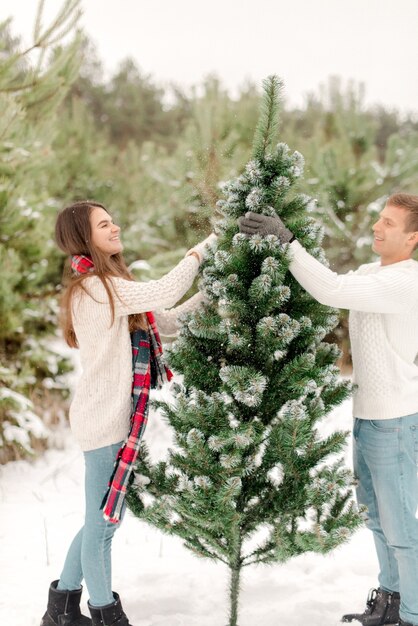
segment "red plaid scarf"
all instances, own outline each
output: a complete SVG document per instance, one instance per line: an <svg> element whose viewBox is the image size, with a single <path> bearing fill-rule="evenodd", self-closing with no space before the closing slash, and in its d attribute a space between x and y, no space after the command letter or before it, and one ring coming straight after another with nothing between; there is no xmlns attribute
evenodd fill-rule
<svg viewBox="0 0 418 626"><path fill-rule="evenodd" d="M108 490L102 502L103 517L113 523L119 522L125 497L139 449L140 442L147 423L149 392L151 388L159 388L172 378L172 373L165 365L162 358L162 346L154 316L151 312L147 312L148 330L137 330L131 333L133 375L132 386L132 402L130 426L129 434L117 454L113 473L110 478ZM94 271L94 265L91 259L86 256L78 255L71 258L71 267L76 274L82 274Z"/></svg>

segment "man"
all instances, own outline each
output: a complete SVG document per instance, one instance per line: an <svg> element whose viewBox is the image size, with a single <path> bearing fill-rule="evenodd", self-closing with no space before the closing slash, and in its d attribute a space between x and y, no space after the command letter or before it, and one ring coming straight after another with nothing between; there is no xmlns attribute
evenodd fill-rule
<svg viewBox="0 0 418 626"><path fill-rule="evenodd" d="M354 438L354 472L358 481L357 496L359 503L366 506L368 511L366 524L373 533L379 564L379 588L370 593L365 613L344 615L342 621L358 620L365 626L377 626L396 623L400 626L418 626L418 484L417 473L418 451L418 366L416 360L418 352L418 263L412 259L413 250L418 246L418 196L400 193L390 196L374 227L373 249L380 257L380 262L363 265L353 272L343 275L336 274L312 257L294 237L279 218L250 213L239 220L241 232L248 234L276 234L282 243L289 243L291 254L290 271L302 286L322 304L350 310L349 324L353 366L353 381L357 386L353 394Z"/></svg>

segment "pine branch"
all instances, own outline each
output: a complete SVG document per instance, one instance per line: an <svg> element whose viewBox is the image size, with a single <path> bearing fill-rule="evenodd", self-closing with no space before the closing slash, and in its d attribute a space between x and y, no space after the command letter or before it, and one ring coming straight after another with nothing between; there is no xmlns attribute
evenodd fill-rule
<svg viewBox="0 0 418 626"><path fill-rule="evenodd" d="M80 16L81 16L81 12L77 12L67 25L59 32L56 36L49 40L48 45L51 46L57 43L73 30L79 20Z"/></svg>
<svg viewBox="0 0 418 626"><path fill-rule="evenodd" d="M66 0L65 4L58 13L56 17L40 37L36 43L36 47L50 46L50 36L59 29L62 28L61 34L61 38L66 31L68 22L72 22L73 27L81 15L81 11L79 8L81 0ZM57 42L57 37L55 36L53 41Z"/></svg>
<svg viewBox="0 0 418 626"><path fill-rule="evenodd" d="M29 90L39 85L41 81L39 80L34 80L29 83L19 85L0 88L0 93L14 93L21 92L27 90Z"/></svg>
<svg viewBox="0 0 418 626"><path fill-rule="evenodd" d="M33 38L36 43L40 37L40 33L42 26L41 22L45 1L46 0L40 0L39 3L36 16L33 34Z"/></svg>
<svg viewBox="0 0 418 626"><path fill-rule="evenodd" d="M213 560L218 560L226 565L229 565L228 561L223 558L217 554L213 553L206 547L202 544L202 540L195 538L196 537L185 539L185 546L191 551L198 554L200 556L204 556Z"/></svg>
<svg viewBox="0 0 418 626"><path fill-rule="evenodd" d="M261 160L276 138L279 120L278 114L280 101L280 94L283 87L283 82L277 76L273 75L263 81L264 94L261 105L260 117L255 131L253 149L253 156Z"/></svg>

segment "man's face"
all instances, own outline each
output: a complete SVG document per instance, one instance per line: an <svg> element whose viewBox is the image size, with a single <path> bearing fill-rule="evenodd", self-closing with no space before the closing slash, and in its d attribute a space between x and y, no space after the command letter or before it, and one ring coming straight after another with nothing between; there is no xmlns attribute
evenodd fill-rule
<svg viewBox="0 0 418 626"><path fill-rule="evenodd" d="M381 264L385 265L405 260L411 257L415 244L418 243L418 232L405 232L409 211L406 209L390 205L386 205L380 214L378 221L372 227L374 235L372 250L381 256Z"/></svg>

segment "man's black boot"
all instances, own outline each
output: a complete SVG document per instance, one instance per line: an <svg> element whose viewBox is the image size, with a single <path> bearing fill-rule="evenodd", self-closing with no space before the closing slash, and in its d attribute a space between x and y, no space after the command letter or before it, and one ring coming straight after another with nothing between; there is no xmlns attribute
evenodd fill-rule
<svg viewBox="0 0 418 626"><path fill-rule="evenodd" d="M92 607L88 601L88 606L92 619L92 626L132 626L122 608L120 598L117 593L113 592L115 600L114 602L108 605L100 607Z"/></svg>
<svg viewBox="0 0 418 626"><path fill-rule="evenodd" d="M369 594L365 611L361 614L347 614L342 617L342 622L351 622L356 620L364 626L381 626L389 624L395 625L399 623L399 618L400 594L397 592L387 592L380 589L372 589Z"/></svg>
<svg viewBox="0 0 418 626"><path fill-rule="evenodd" d="M80 609L80 602L82 589L71 591L57 589L58 580L51 582L49 590L47 610L42 619L40 626L92 626L90 618L82 615Z"/></svg>

